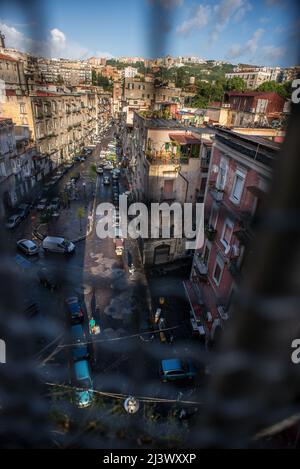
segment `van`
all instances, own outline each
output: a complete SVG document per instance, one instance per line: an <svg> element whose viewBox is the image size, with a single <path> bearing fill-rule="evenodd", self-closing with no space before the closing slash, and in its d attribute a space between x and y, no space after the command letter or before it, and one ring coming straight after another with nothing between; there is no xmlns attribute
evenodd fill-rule
<svg viewBox="0 0 300 469"><path fill-rule="evenodd" d="M60 237L54 237L48 236L43 240L42 245L43 248L45 252L61 253L66 254L70 254L74 252L75 250L75 245L71 242L64 238Z"/></svg>
<svg viewBox="0 0 300 469"><path fill-rule="evenodd" d="M89 407L92 403L93 399L93 385L92 380L90 374L88 362L86 360L82 360L74 363L75 382L75 386L80 389L75 391L75 397L76 405L80 408L85 408Z"/></svg>

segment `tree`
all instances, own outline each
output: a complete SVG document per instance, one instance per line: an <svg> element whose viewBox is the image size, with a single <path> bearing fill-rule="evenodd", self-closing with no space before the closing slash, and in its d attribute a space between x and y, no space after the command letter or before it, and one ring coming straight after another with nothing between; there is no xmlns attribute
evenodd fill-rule
<svg viewBox="0 0 300 469"><path fill-rule="evenodd" d="M225 84L225 91L237 91L241 92L246 90L247 86L246 87L246 83L242 78L238 77L234 77L232 78L227 80Z"/></svg>
<svg viewBox="0 0 300 469"><path fill-rule="evenodd" d="M77 211L77 218L79 219L80 227L80 233L82 230L82 220L85 216L85 211L83 207L79 207Z"/></svg>
<svg viewBox="0 0 300 469"><path fill-rule="evenodd" d="M283 84L279 83L275 81L268 81L270 82L265 82L260 85L256 90L256 91L265 92L275 92L277 93L285 99L288 99L291 95L291 82L287 82Z"/></svg>

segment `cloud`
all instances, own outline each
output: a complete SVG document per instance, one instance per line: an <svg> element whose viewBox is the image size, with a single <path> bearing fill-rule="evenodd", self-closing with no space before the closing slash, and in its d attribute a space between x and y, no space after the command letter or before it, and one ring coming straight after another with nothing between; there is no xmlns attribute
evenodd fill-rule
<svg viewBox="0 0 300 469"><path fill-rule="evenodd" d="M285 54L286 52L286 48L284 47L277 47L270 45L268 46L264 46L262 49L262 53L263 59L265 63L273 63L277 61L282 58Z"/></svg>
<svg viewBox="0 0 300 469"><path fill-rule="evenodd" d="M113 57L109 52L97 53L73 41L68 40L64 32L57 28L54 28L50 30L46 39L40 41L32 39L14 27L0 21L0 30L5 34L7 46L26 52L32 53L33 55L58 58L59 57L63 57L75 59L82 59L90 56Z"/></svg>
<svg viewBox="0 0 300 469"><path fill-rule="evenodd" d="M185 20L182 24L177 27L177 33L184 35L186 35L196 29L201 29L207 25L209 21L211 14L211 7L207 5L201 5L193 10L193 15L189 19Z"/></svg>
<svg viewBox="0 0 300 469"><path fill-rule="evenodd" d="M232 45L228 53L229 57L234 59L239 57L249 55L247 56L252 56L256 53L259 46L259 42L265 31L264 29L260 28L254 32L254 33L252 37L248 40L244 46L238 45Z"/></svg>
<svg viewBox="0 0 300 469"><path fill-rule="evenodd" d="M209 4L201 4L196 8L191 10L189 17L177 27L177 33L185 35L189 34L194 30L199 30L209 25L212 27L211 40L216 40L224 28L231 22L240 22L244 17L252 8L251 3L247 0L222 0L217 4L213 6Z"/></svg>

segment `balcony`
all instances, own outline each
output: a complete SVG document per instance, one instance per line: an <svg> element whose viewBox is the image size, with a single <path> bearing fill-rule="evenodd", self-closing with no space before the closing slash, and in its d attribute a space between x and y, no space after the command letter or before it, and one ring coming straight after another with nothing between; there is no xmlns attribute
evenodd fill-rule
<svg viewBox="0 0 300 469"><path fill-rule="evenodd" d="M215 186L213 186L209 188L209 191L211 195L216 202L221 202L223 200L224 196L224 190L219 189Z"/></svg>
<svg viewBox="0 0 300 469"><path fill-rule="evenodd" d="M174 153L164 151L146 150L145 155L150 164L155 165L173 165L171 164L177 165L188 164L189 162L189 158L184 156L181 154L172 154Z"/></svg>
<svg viewBox="0 0 300 469"><path fill-rule="evenodd" d="M207 276L208 272L208 268L206 264L205 264L200 256L196 254L194 258L195 264L201 276Z"/></svg>
<svg viewBox="0 0 300 469"><path fill-rule="evenodd" d="M205 232L206 236L209 241L214 241L216 237L217 232L216 228L215 230L212 226L206 226L205 228Z"/></svg>

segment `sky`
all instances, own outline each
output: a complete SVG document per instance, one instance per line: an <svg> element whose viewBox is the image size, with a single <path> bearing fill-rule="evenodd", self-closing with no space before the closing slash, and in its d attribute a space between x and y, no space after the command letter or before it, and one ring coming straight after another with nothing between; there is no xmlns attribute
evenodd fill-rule
<svg viewBox="0 0 300 469"><path fill-rule="evenodd" d="M205 59L225 60L234 63L245 63L272 66L290 66L299 63L297 36L300 26L300 18L298 17L294 0L100 0L0 0L0 29L6 36L6 45L37 54L54 57L83 58L92 56L107 57L132 56L155 57L169 54L173 56L198 56Z"/></svg>

